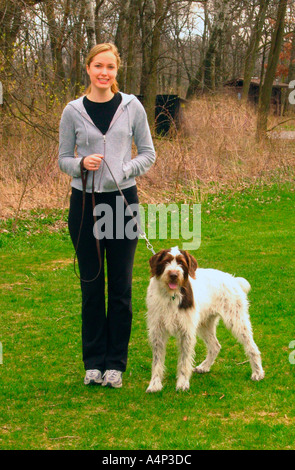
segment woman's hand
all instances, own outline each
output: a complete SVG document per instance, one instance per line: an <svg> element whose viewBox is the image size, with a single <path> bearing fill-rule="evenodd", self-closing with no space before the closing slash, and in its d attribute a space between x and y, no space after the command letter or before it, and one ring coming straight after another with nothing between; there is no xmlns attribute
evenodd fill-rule
<svg viewBox="0 0 295 470"><path fill-rule="evenodd" d="M84 170L85 169L90 171L94 171L97 170L100 166L102 159L104 158L103 155L99 154L93 154L84 158L83 163Z"/></svg>

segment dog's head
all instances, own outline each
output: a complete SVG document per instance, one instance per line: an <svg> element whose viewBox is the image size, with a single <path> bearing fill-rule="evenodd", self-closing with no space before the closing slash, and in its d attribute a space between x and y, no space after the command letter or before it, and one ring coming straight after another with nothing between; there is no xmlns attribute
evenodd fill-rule
<svg viewBox="0 0 295 470"><path fill-rule="evenodd" d="M173 247L173 248L160 251L150 258L151 276L155 277L163 283L168 292L172 295L180 292L182 295L187 293L192 290L189 281L189 276L195 279L195 272L197 268L197 262L193 256L186 251L177 249L179 247Z"/></svg>

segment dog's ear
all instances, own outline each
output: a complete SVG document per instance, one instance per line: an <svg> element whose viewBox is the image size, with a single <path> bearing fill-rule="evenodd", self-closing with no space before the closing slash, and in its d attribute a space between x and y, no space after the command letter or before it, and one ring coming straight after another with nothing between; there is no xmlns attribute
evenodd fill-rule
<svg viewBox="0 0 295 470"><path fill-rule="evenodd" d="M181 250L180 250L187 262L188 266L188 273L194 280L195 278L195 272L198 266L197 260L189 253L187 251Z"/></svg>
<svg viewBox="0 0 295 470"><path fill-rule="evenodd" d="M166 254L167 254L169 250L161 250L161 251L152 256L149 260L151 271L151 276L159 276L161 273L161 262Z"/></svg>
<svg viewBox="0 0 295 470"><path fill-rule="evenodd" d="M198 266L197 260L190 254L189 253L190 265L190 269L189 273L192 278L195 278L195 272Z"/></svg>

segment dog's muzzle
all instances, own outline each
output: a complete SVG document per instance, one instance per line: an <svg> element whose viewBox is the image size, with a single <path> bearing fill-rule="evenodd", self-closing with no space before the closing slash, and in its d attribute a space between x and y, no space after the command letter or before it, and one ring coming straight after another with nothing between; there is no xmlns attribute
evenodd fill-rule
<svg viewBox="0 0 295 470"><path fill-rule="evenodd" d="M171 290L174 290L178 288L179 275L177 271L170 271L168 277L168 285Z"/></svg>

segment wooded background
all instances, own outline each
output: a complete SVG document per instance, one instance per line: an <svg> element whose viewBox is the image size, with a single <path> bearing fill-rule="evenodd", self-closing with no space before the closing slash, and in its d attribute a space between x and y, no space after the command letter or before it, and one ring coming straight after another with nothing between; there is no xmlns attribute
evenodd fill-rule
<svg viewBox="0 0 295 470"><path fill-rule="evenodd" d="M267 115L271 88L274 79L288 83L295 78L295 13L294 0L191 0L185 1L161 0L0 0L0 80L3 84L4 98L2 113L9 113L36 127L34 118L82 94L87 84L87 75L85 69L85 56L95 43L114 42L120 51L122 63L118 79L121 91L143 95L145 107L151 122L153 118L156 94L176 94L187 99L206 92L219 92L226 81L235 77L244 77L243 99L247 97L251 77L258 77L265 83L264 98L260 107L261 114ZM261 118L264 129L266 125Z"/></svg>

